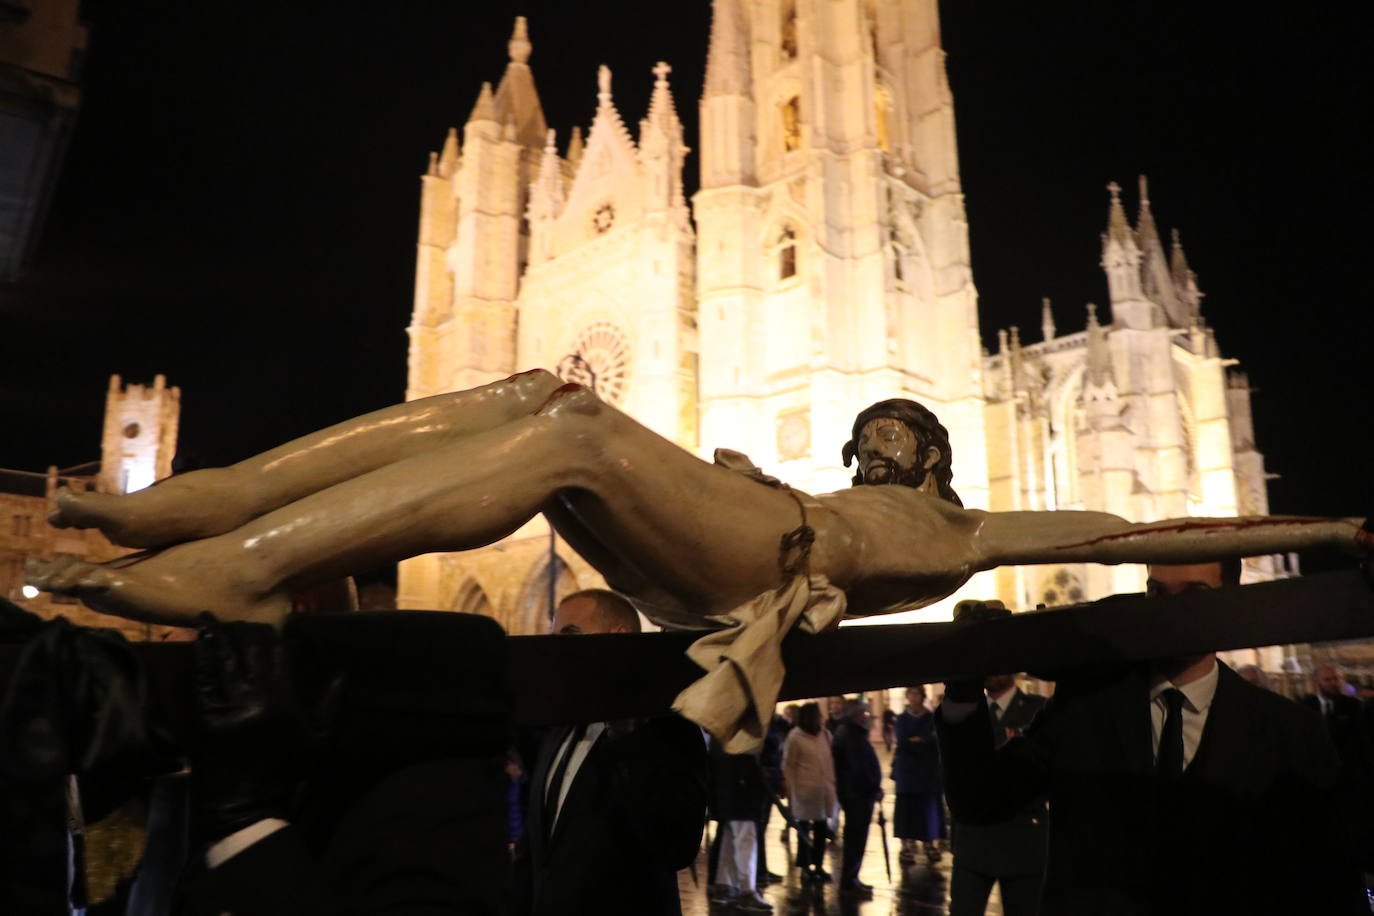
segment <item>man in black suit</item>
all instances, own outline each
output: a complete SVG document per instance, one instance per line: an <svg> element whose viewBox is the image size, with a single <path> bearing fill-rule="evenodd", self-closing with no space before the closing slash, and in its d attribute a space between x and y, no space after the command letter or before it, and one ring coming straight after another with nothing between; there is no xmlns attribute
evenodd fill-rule
<svg viewBox="0 0 1374 916"><path fill-rule="evenodd" d="M1374 737L1370 733L1367 712L1359 700L1345 692L1346 681L1342 672L1331 664L1318 664L1313 671L1313 682L1318 692L1303 697L1301 702L1321 715L1323 723L1340 760L1340 795L1345 805L1358 812L1355 820L1362 865L1366 871L1374 872Z"/></svg>
<svg viewBox="0 0 1374 916"><path fill-rule="evenodd" d="M706 805L706 746L699 728L672 715L640 721L599 722L553 729L542 741L531 776L525 839L516 857L516 913L544 916L584 913L654 916L681 913L676 872L692 863L700 845ZM551 629L558 635L639 632L638 615L624 598L606 590L588 590L566 597L557 608Z"/></svg>
<svg viewBox="0 0 1374 916"><path fill-rule="evenodd" d="M1303 707L1249 684L1210 654L1060 676L1052 699L1027 732L994 750L989 713L978 682L950 684L936 721L947 766L947 795L956 818L969 823L1003 821L1041 793L1048 796L1051 814L1049 863L1041 912L1048 914L1334 913L1368 912L1357 868L1347 847L1348 831L1334 805L1338 761L1317 717ZM1150 593L1165 595L1238 583L1239 564L1212 564L1150 568Z"/></svg>
<svg viewBox="0 0 1374 916"><path fill-rule="evenodd" d="M180 913L252 916L407 913L505 914L508 890L503 759L509 731L504 632L489 618L463 614L387 613L341 617L337 623L348 638L321 653L331 666L323 684L329 701L316 708L301 689L290 699L283 680L282 646L272 625L238 622L205 624L194 648L200 738L191 750L191 809L194 834L205 846L202 866L183 877ZM298 627L293 662L298 672L307 666L303 627ZM311 725L322 737L304 741L301 707L315 709ZM384 639L387 653L372 651Z"/></svg>
<svg viewBox="0 0 1374 916"><path fill-rule="evenodd" d="M846 701L843 715L832 743L837 794L844 816L842 866L839 888L842 894L861 899L872 899L872 887L858 880L875 803L882 799L882 774L876 753L869 738L870 716L866 702L859 700Z"/></svg>
<svg viewBox="0 0 1374 916"><path fill-rule="evenodd" d="M1048 846L1048 822L1045 798L1036 797L1007 820L994 823L963 823L955 819L952 831L953 864L950 888L950 916L982 916L993 885L999 883L1003 910L1006 916L1034 916L1039 910ZM989 675L983 682L992 726L994 748L1001 748L1009 739L1025 732L1046 703L1045 698L1024 693L1018 688L1013 674Z"/></svg>

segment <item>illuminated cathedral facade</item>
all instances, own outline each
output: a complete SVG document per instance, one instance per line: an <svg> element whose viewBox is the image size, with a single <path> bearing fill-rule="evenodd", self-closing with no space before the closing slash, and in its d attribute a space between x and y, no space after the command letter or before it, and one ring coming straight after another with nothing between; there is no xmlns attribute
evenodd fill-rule
<svg viewBox="0 0 1374 916"><path fill-rule="evenodd" d="M584 383L652 429L708 460L717 446L744 451L766 472L814 493L849 485L839 452L856 411L876 400L906 396L933 408L951 434L956 488L967 506L992 509L1094 509L1136 519L1266 512L1263 462L1253 443L1247 383L1222 356L1202 317L1201 294L1176 236L1166 253L1142 184L1134 226L1112 187L1101 256L1109 294L1100 309L1087 305L1083 329L1061 334L1047 301L1039 341L1027 344L1016 327L1000 333L996 354L982 348L955 134L936 0L714 0L698 138L700 188L688 201L682 184L686 146L666 63L633 78L654 81L650 104L633 135L615 106L611 73L602 67L589 131L549 128L535 87L527 22L517 18L505 70L496 87L484 83L465 126L452 130L423 175L415 299L410 335L408 398L480 385L535 366ZM601 582L592 569L536 519L500 544L480 551L415 558L400 565L399 605L488 613L513 633L543 632L556 596ZM960 596L1000 596L1014 609L1068 603L1144 586L1140 567L1079 566L1002 569L974 577ZM941 619L948 601L912 619ZM1266 560L1251 575L1274 572Z"/></svg>

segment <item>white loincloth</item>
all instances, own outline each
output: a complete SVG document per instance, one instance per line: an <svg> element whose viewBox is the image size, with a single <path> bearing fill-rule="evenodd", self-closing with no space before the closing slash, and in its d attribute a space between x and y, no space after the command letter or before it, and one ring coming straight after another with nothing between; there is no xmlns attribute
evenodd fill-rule
<svg viewBox="0 0 1374 916"><path fill-rule="evenodd" d="M845 614L846 595L821 574L796 575L778 589L766 592L724 616L731 625L703 636L689 647L686 655L708 672L680 693L672 708L714 735L730 754L751 752L762 746L785 673L781 655L781 641L794 626L808 633L818 633L837 625Z"/></svg>

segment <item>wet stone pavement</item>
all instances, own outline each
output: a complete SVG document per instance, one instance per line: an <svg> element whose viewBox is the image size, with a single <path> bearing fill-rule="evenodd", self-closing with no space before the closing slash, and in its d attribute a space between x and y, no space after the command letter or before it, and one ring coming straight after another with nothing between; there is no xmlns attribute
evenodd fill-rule
<svg viewBox="0 0 1374 916"><path fill-rule="evenodd" d="M801 885L798 872L792 865L797 846L795 833L789 833L787 845L782 842L780 818L775 810L766 832L767 867L785 880L767 887L761 893L776 914L837 914L871 916L935 916L947 913L951 858L946 850L941 862L931 867L922 852L918 852L915 865L904 867L897 862L900 842L891 836L892 808L891 782L887 779L882 806L888 823L891 881L884 868L882 843L876 818L871 828L859 880L873 886L873 900L863 901L841 896L834 880L819 888ZM733 906L708 901L706 843L695 865L696 882L690 869L678 874L683 916L724 916L737 912ZM828 847L826 868L833 876L840 873L840 849L838 840ZM994 889L986 911L989 916L1002 916L998 892ZM712 837L717 825L710 824ZM884 773L889 768L884 758Z"/></svg>

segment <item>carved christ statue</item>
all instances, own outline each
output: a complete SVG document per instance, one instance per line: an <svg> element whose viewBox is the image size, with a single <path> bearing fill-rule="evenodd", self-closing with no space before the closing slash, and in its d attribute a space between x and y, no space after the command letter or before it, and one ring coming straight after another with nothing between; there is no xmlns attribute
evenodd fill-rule
<svg viewBox="0 0 1374 916"><path fill-rule="evenodd" d="M858 461L854 488L812 497L727 467L705 463L574 384L537 369L474 389L396 405L325 429L228 467L190 472L127 495L61 491L51 520L56 526L96 527L116 544L157 551L100 565L67 557L31 563L28 580L39 588L76 597L97 610L150 622L189 626L203 610L224 618L279 622L291 610L291 593L420 553L473 549L500 540L541 511L570 545L652 617L677 623L749 622L790 601L789 626L815 609L816 599L785 593L790 577L833 599L826 614L811 616L814 629L842 615L863 616L921 607L951 594L975 572L1006 564L1158 562L1181 563L1329 546L1368 552L1372 541L1357 519L1281 518L1185 519L1135 525L1105 512L990 512L963 508L951 487L951 455L947 436L933 414L911 401L882 401L858 415L844 458ZM780 543L804 531L805 569L780 570Z"/></svg>

